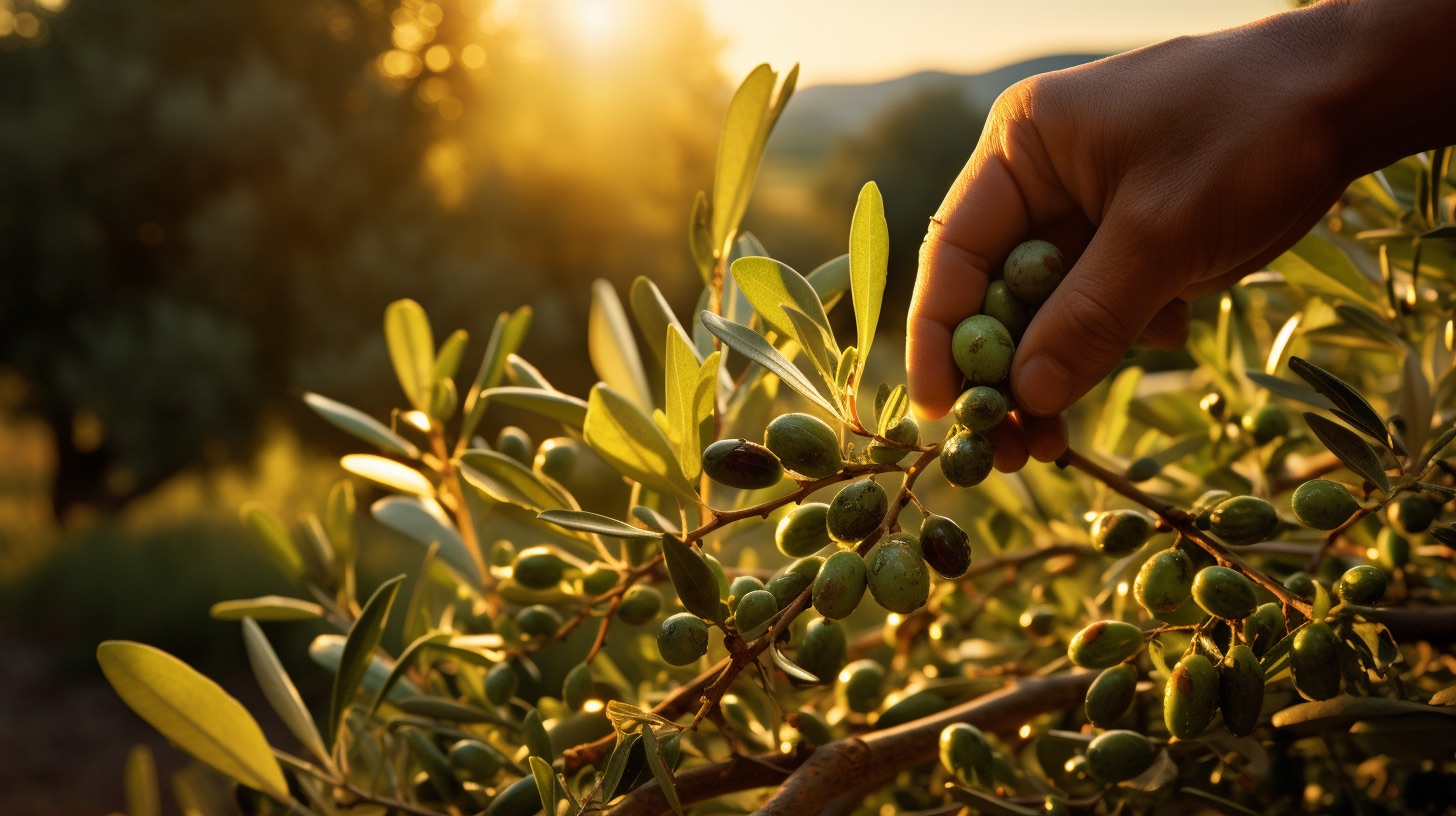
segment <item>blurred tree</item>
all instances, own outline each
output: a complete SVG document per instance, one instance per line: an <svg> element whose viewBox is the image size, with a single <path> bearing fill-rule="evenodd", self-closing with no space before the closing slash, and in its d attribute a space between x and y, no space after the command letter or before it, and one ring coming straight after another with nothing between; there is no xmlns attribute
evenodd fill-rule
<svg viewBox="0 0 1456 816"><path fill-rule="evenodd" d="M28 406L54 427L60 456L54 498L58 516L77 505L111 510L183 468L233 457L252 443L265 413L297 410L295 387L317 390L374 411L392 403L377 374L388 369L376 324L383 304L402 295L417 298L445 325L484 334L498 310L530 302L538 311L537 343L553 379L577 387L591 377L585 358L553 352L580 347L587 290L559 284L602 275L622 285L647 268L689 271L681 214L710 175L712 144L724 98L709 36L697 9L683 0L631 4L652 26L625 19L601 42L586 42L569 4L347 0L210 0L117 4L99 0L10 2L0 39L0 312L0 362L29 380Z"/></svg>

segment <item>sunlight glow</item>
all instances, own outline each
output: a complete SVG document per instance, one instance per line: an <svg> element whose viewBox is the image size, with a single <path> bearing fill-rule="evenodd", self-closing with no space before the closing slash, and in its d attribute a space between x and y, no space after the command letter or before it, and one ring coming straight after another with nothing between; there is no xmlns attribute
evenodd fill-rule
<svg viewBox="0 0 1456 816"><path fill-rule="evenodd" d="M604 42L614 35L618 27L619 18L610 0L578 0L575 21L578 35L584 43L593 44Z"/></svg>

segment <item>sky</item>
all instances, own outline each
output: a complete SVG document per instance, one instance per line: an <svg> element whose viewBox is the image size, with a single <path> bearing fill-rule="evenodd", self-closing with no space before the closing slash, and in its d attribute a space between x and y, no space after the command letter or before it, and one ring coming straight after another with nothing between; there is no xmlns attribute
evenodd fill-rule
<svg viewBox="0 0 1456 816"><path fill-rule="evenodd" d="M1290 8L1288 0L702 0L709 20L725 41L722 63L727 76L743 76L756 64L769 61L776 69L786 69L797 60L801 65L800 86L887 79L924 69L974 72L1049 53L1122 51L1178 35L1207 32L1238 25Z"/></svg>

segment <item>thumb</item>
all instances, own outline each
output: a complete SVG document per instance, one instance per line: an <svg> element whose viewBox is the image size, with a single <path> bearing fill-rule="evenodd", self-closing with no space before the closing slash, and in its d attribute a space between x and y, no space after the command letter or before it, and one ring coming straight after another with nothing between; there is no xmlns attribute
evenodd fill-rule
<svg viewBox="0 0 1456 816"><path fill-rule="evenodd" d="M1153 231L1141 228L1112 210L1066 278L1038 310L1017 349L1011 382L1018 405L1033 415L1051 416L1064 410L1104 378L1135 343L1162 308L1178 294L1177 276L1167 262L1170 254L1157 250Z"/></svg>

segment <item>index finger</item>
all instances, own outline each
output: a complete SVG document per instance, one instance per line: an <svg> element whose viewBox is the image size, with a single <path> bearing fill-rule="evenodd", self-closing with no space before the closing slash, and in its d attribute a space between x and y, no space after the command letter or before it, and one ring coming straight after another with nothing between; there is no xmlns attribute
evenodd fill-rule
<svg viewBox="0 0 1456 816"><path fill-rule="evenodd" d="M909 395L916 414L929 418L944 416L957 397L962 376L953 362L950 345L952 333L960 321L978 310L996 265L1029 230L1028 212L1021 191L1001 158L987 150L983 139L943 201L921 247L918 273L907 322L906 363Z"/></svg>

